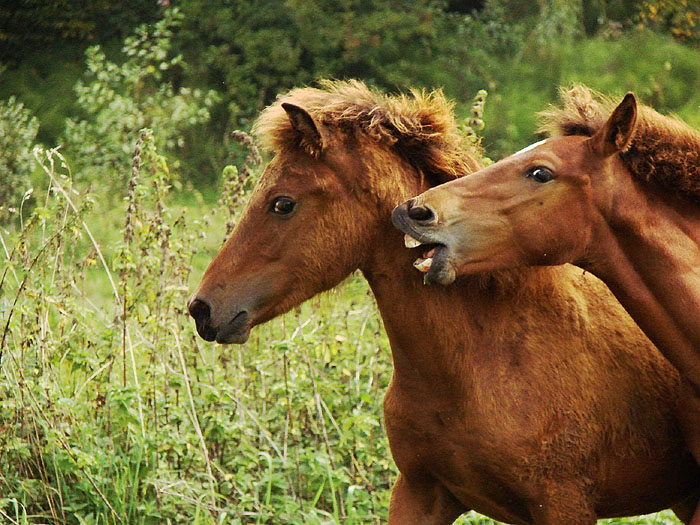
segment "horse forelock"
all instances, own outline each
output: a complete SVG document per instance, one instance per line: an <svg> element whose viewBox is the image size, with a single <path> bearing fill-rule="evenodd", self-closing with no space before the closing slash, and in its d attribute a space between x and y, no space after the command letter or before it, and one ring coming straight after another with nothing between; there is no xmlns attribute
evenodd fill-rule
<svg viewBox="0 0 700 525"><path fill-rule="evenodd" d="M629 146L621 155L623 163L635 177L658 185L695 201L700 201L700 133L675 117L664 116L647 106L640 105L635 134ZM577 85L569 89L560 89L561 106L551 108L539 114L541 123L540 131L550 136L561 135L571 135L592 136L603 126L616 105L614 101L584 86Z"/></svg>
<svg viewBox="0 0 700 525"><path fill-rule="evenodd" d="M356 80L344 81L327 80L319 82L319 87L296 88L281 96L261 113L253 129L260 143L265 149L276 151L300 148L299 138L282 107L283 102L291 103L303 108L330 133L352 133L365 148L390 147L436 184L448 181L477 170L481 167L482 150L479 145L469 140L459 128L454 117L453 106L439 90L430 92L414 90L408 94L386 95Z"/></svg>

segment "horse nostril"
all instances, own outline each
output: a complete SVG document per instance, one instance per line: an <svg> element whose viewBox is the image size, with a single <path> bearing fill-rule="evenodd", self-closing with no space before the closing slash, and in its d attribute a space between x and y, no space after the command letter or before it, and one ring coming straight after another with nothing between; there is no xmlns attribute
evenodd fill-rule
<svg viewBox="0 0 700 525"><path fill-rule="evenodd" d="M198 326L204 326L209 320L211 312L210 307L207 303L203 301L198 299L194 299L188 306L188 310L190 314L194 319Z"/></svg>
<svg viewBox="0 0 700 525"><path fill-rule="evenodd" d="M413 219L412 220L425 222L426 221L432 220L436 217L434 213L428 206L413 205L413 201L409 201L407 213L409 218Z"/></svg>

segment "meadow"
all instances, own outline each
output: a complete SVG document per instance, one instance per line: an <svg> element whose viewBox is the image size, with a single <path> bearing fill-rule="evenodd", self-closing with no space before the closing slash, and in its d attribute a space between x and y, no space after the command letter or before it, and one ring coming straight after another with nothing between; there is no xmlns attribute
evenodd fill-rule
<svg viewBox="0 0 700 525"><path fill-rule="evenodd" d="M0 524L52 524L369 524L386 522L390 490L396 474L383 426L381 401L392 374L390 348L370 290L361 275L353 275L339 287L256 329L244 346L222 346L200 340L186 311L187 298L232 228L264 165L245 134L230 135L234 124L245 128L264 101L248 83L258 75L271 81L260 89L274 97L281 78L296 84L312 81L312 71L294 76L230 63L237 84L228 79L224 91L185 82L201 73L176 48L193 28L185 26L199 2L191 1L182 13L173 8L111 47L89 46L76 61L55 66L56 51L33 57L46 73L41 79L28 61L11 71L0 69ZM409 53L399 37L390 49L367 50L369 79L385 85L443 85L464 121L470 118L470 99L481 87L488 90L486 109L475 124L488 154L494 158L534 141L534 114L554 98L557 86L580 80L612 94L634 88L644 101L700 126L700 50L644 28L607 33L577 39L575 47L560 40L546 46L496 9L500 2L490 1L491 15L468 16L432 53L453 46L464 60L458 72L439 60L407 60L389 53L394 47ZM679 524L670 510L649 516L609 520L600 523ZM313 74L348 74L356 65L346 52L337 71L325 62ZM428 38L425 19L415 16L406 38ZM457 522L486 525L496 523L472 511ZM465 39L484 43L473 57L456 44ZM275 44L275 39L265 33L249 45ZM212 43L206 50L214 63L222 50ZM386 29L408 22L387 18ZM449 15L444 27L453 29L458 19ZM292 1L292 15L304 9ZM335 38L329 29L318 38Z"/></svg>

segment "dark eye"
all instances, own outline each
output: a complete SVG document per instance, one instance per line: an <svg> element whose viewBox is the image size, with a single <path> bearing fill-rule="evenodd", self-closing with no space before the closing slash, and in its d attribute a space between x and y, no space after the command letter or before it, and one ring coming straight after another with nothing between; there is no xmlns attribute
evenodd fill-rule
<svg viewBox="0 0 700 525"><path fill-rule="evenodd" d="M277 214L282 215L286 215L292 212L297 204L292 198L282 196L275 199L272 205L272 211Z"/></svg>
<svg viewBox="0 0 700 525"><path fill-rule="evenodd" d="M526 177L531 178L539 183L545 183L550 181L554 179L554 175L551 170L545 167L539 166L529 169L526 173Z"/></svg>

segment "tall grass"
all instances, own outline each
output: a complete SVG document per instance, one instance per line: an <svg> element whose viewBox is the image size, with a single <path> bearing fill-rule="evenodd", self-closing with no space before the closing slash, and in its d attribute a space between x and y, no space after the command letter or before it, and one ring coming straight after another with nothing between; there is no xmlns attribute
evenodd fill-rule
<svg viewBox="0 0 700 525"><path fill-rule="evenodd" d="M105 208L115 198L76 189L61 150L35 149L35 159L45 174L46 186L35 190L36 206L11 228L0 230L0 361L0 522L69 524L234 523L379 523L385 521L390 487L395 474L382 425L381 400L391 374L389 347L367 285L355 275L339 289L313 301L282 318L255 329L247 345L222 347L199 340L184 309L188 292L227 233L259 169L254 151L241 169L226 167L224 193L217 204L182 207L170 193L169 167L155 149L151 132L142 130L136 142L126 196L116 209ZM678 523L666 514L621 523ZM462 518L462 523L494 523L473 513Z"/></svg>

